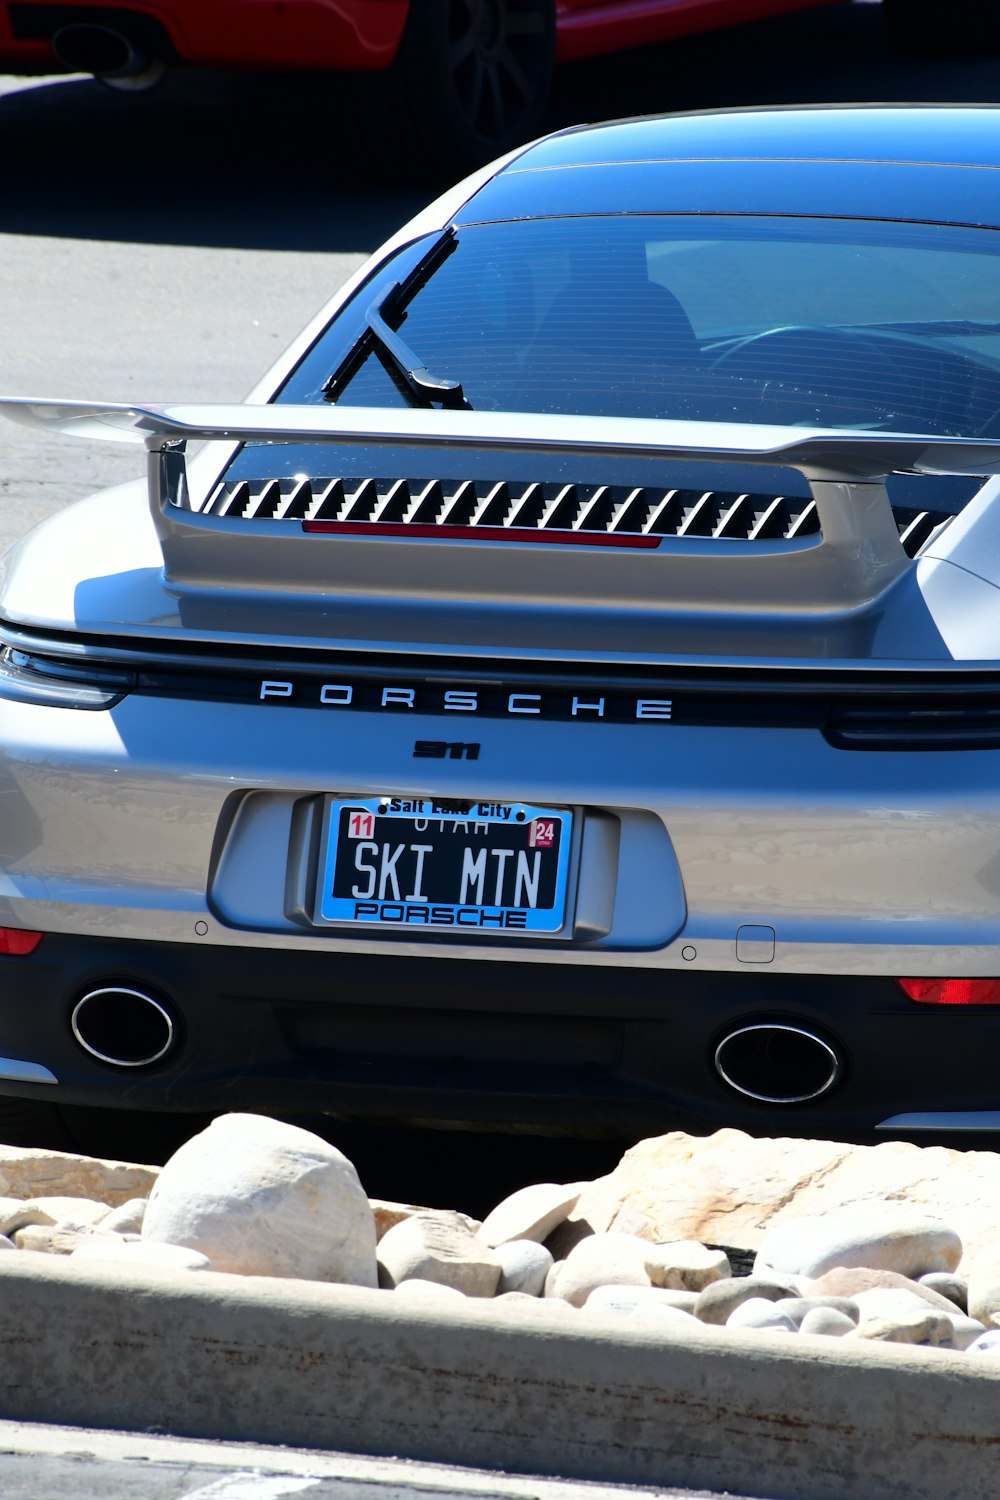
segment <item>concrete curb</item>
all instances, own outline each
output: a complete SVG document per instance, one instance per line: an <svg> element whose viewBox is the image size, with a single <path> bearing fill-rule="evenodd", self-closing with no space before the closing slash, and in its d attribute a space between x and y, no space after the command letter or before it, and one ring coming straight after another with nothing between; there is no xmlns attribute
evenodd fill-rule
<svg viewBox="0 0 1000 1500"><path fill-rule="evenodd" d="M539 1303L414 1306L388 1293L302 1282L193 1273L141 1272L23 1251L0 1256L0 1338L5 1373L0 1415L10 1419L142 1430L154 1426L187 1436L295 1445L606 1481L728 1489L798 1500L995 1500L1000 1477L1000 1369L981 1356L746 1332L694 1325L679 1338L671 1325L632 1329Z"/></svg>

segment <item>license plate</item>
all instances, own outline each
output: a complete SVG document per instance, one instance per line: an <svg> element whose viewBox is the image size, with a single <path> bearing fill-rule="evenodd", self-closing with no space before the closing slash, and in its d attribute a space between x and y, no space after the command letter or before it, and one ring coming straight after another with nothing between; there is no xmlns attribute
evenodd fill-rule
<svg viewBox="0 0 1000 1500"><path fill-rule="evenodd" d="M385 797L331 802L329 811L319 914L324 921L377 925L417 932L457 932L487 936L556 932L564 923L572 818L568 811L521 804Z"/></svg>

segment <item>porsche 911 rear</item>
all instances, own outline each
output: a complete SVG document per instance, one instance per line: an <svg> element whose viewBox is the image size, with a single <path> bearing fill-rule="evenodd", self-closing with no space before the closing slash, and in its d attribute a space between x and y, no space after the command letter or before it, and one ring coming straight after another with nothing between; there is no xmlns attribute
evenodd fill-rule
<svg viewBox="0 0 1000 1500"><path fill-rule="evenodd" d="M1000 312L992 229L866 218L853 203L824 221L793 200L777 160L752 205L694 213L682 168L729 129L731 154L794 118L796 152L825 162L864 113L872 156L880 111L648 122L561 137L532 149L386 249L292 353L257 403L223 408L6 401L4 414L62 431L146 443L149 481L83 502L28 536L8 561L0 595L0 876L0 1091L15 1096L174 1110L244 1108L585 1130L718 1127L839 1135L998 1126L993 1056L1000 1033L1000 521Z"/></svg>

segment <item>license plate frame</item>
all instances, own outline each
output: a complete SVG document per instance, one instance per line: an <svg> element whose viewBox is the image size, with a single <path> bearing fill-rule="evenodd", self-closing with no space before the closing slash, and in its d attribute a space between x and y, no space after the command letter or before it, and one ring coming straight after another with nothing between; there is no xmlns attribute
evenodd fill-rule
<svg viewBox="0 0 1000 1500"><path fill-rule="evenodd" d="M509 938L557 935L565 928L574 819L572 810L517 802L419 797L332 797L328 798L319 863L317 918L323 924L415 935ZM502 899L461 901L461 894ZM399 844L410 845L393 861L393 852ZM521 902L502 898L521 895Z"/></svg>

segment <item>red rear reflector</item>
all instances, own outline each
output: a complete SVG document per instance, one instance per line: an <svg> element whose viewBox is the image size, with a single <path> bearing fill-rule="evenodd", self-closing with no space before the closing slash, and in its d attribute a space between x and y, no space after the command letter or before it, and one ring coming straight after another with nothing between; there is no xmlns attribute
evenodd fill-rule
<svg viewBox="0 0 1000 1500"><path fill-rule="evenodd" d="M530 527L470 526L427 523L380 523L313 520L302 520L302 531L309 534L322 534L418 538L423 539L487 541L621 547L640 549L656 549L663 539L660 535L547 529Z"/></svg>
<svg viewBox="0 0 1000 1500"><path fill-rule="evenodd" d="M0 927L0 955L24 956L34 952L44 935L40 932L6 927Z"/></svg>
<svg viewBox="0 0 1000 1500"><path fill-rule="evenodd" d="M924 1003L943 1005L989 1005L1000 1004L1000 979L962 978L945 979L915 978L901 978L896 981L912 1000Z"/></svg>

